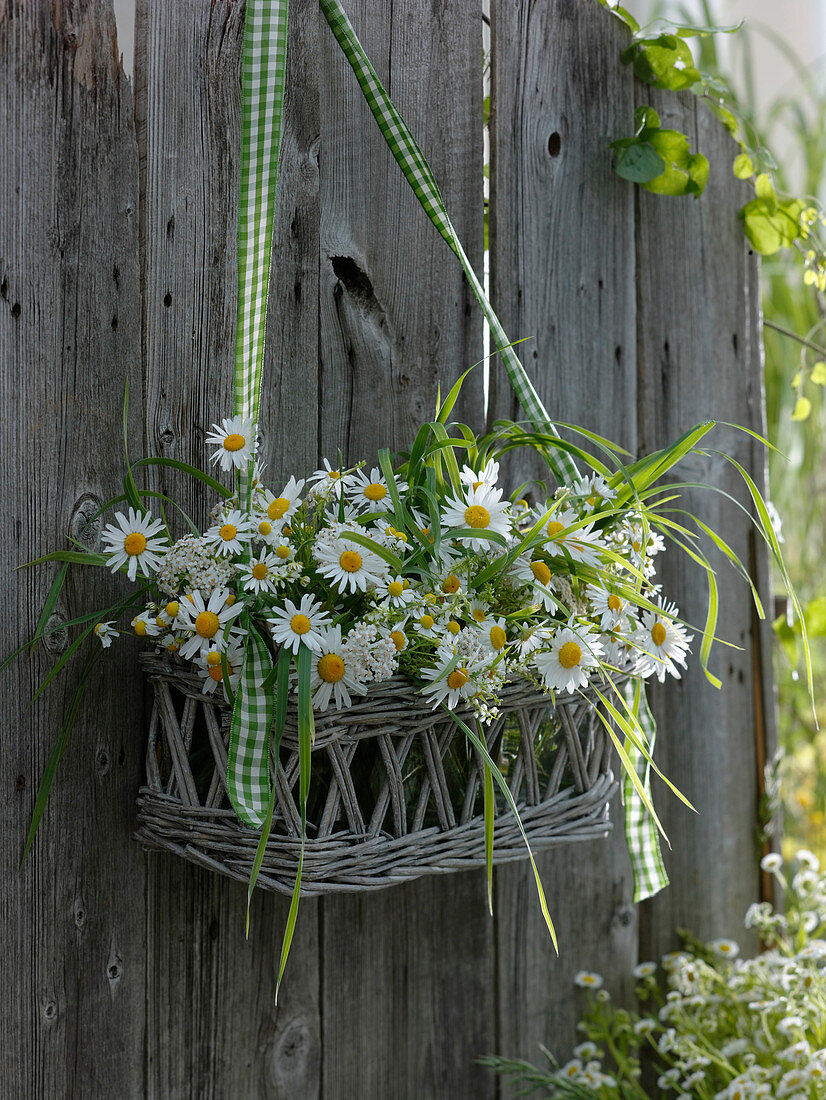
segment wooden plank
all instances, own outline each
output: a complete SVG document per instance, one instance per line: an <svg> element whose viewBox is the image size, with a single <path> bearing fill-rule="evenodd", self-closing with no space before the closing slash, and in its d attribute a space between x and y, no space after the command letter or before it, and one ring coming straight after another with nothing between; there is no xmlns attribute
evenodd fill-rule
<svg viewBox="0 0 826 1100"><path fill-rule="evenodd" d="M339 445L351 461L363 457L370 463L378 446L410 443L414 428L434 412L437 380L445 387L481 356L481 328L459 266L420 209L388 151L330 34L322 37L320 319L321 323L320 430L322 452L332 457ZM473 1061L494 1044L492 924L485 910L484 875L477 872L426 879L373 895L326 898L322 901L324 1066L323 1096L332 1100L354 1097L493 1096L496 1082ZM369 0L348 3L348 13L376 69L429 158L457 230L478 270L482 260L481 19L477 5L451 0L436 7L422 0L386 3L380 13ZM481 378L470 379L456 416L481 427Z"/></svg>
<svg viewBox="0 0 826 1100"><path fill-rule="evenodd" d="M65 544L68 532L96 546L101 524L86 525L99 504L117 491L124 458L118 427L126 379L140 401L140 319L137 216L137 158L132 125L132 91L119 66L114 18L109 0L76 0L70 3L0 4L0 171L5 187L0 210L0 393L8 455L4 494L15 520L2 549L9 626L4 651L32 633L55 572L51 567L12 572L21 563ZM2 947L0 961L5 1010L0 1093L7 1097L142 1096L145 984L143 863L130 835L141 762L142 697L129 641L113 648L90 686L28 864L17 870L41 775L81 668L78 663L29 711L25 702L68 644L68 632L55 634L0 679L6 735L0 744L0 769L7 793L2 803ZM93 609L124 588L108 575L92 569L72 582L56 610L55 624Z"/></svg>
<svg viewBox="0 0 826 1100"><path fill-rule="evenodd" d="M493 304L511 339L530 337L520 354L552 416L593 429L629 448L636 446L634 215L632 189L613 175L608 142L625 132L633 115L633 80L618 61L624 40L623 28L595 4L561 0L497 0L492 4L491 217L491 283ZM599 970L615 997L627 997L636 951L636 915L633 907L630 865L624 846L618 798L611 807L617 827L611 840L574 845L543 854L538 862L559 936L561 956L557 960L537 906L531 872L526 863L500 868L496 874L498 1017L498 1053L537 1060L542 1042L564 1059L578 1038L575 1027L582 1004L571 982L578 969ZM506 378L494 365L491 371L489 418L518 415ZM534 460L517 458L514 474L517 481L542 474Z"/></svg>
<svg viewBox="0 0 826 1100"><path fill-rule="evenodd" d="M694 423L711 418L738 422L759 431L764 427L757 263L746 246L736 212L747 198L747 188L734 179L729 168L736 150L724 130L694 97L664 97L640 87L640 101L649 102L661 113L662 125L681 129L712 163L709 184L698 201L665 200L640 192L637 231L638 278L640 448L649 451L671 440ZM719 635L743 649L718 648L711 667L724 683L720 693L705 681L696 656L683 680L652 691L652 704L662 729L657 751L662 769L694 802L700 814L695 817L660 788L656 792L665 827L677 839L666 860L673 886L643 908L640 953L652 958L676 944L676 929L684 926L703 938L722 936L743 937L742 918L748 904L760 896L755 833L758 774L756 751L756 702L762 708L765 741L770 752L775 741L766 630L755 628L748 592L716 551L711 558L721 581ZM752 556L763 584L763 603L771 609L765 554L753 550L749 521L721 496L687 491L682 503L722 534L746 563ZM696 568L674 550L666 557L662 577L665 591L677 601L689 622L703 624L707 606ZM706 480L745 501L747 496L723 458L688 463L683 475L688 480ZM751 469L759 483L765 483L765 458L748 436L728 431L716 435L721 449ZM763 669L763 684L754 684L753 669Z"/></svg>
<svg viewBox="0 0 826 1100"><path fill-rule="evenodd" d="M147 434L149 450L204 466L204 434L215 420L230 413L236 306L236 222L240 125L240 52L244 7L233 0L192 0L169 6L140 0L137 21L137 119L142 171ZM250 943L243 938L245 898L243 888L176 859L157 856L149 861L148 948L148 1088L150 1096L279 1098L318 1095L320 1064L316 903L305 901L277 1014L273 1008L274 979L289 900L269 895L255 899ZM312 5L292 6L281 179L277 206L262 419L267 438L263 455L272 477L312 471L317 461L317 338L318 224L316 60L318 13ZM197 489L165 476L162 480L200 521L213 502Z"/></svg>
<svg viewBox="0 0 826 1100"><path fill-rule="evenodd" d="M339 447L348 460L371 459L376 446L396 447L411 444L416 428L434 415L437 383L448 384L481 357L481 321L460 267L426 216L394 161L338 46L326 27L322 39L321 139L322 149L320 255L320 446L332 459ZM479 5L447 0L436 9L422 1L384 3L380 18L375 5L363 0L348 5L348 14L365 49L431 165L461 239L478 271L482 261L481 122L481 13ZM467 381L455 416L481 426L483 378L478 370Z"/></svg>

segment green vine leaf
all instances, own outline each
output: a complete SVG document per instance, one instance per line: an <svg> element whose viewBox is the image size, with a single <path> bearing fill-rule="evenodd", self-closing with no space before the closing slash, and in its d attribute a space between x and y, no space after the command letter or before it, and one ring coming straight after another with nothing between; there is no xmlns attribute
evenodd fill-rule
<svg viewBox="0 0 826 1100"><path fill-rule="evenodd" d="M619 176L637 183L654 193L676 196L690 194L697 196L702 193L708 179L709 167L707 159L700 153L692 154L687 136L675 130L660 129L657 113L649 107L639 107L635 115L636 127L635 137L614 141L611 146L616 154L616 171Z"/></svg>
<svg viewBox="0 0 826 1100"><path fill-rule="evenodd" d="M664 34L652 39L642 39L634 42L622 53L622 62L633 65L633 70L638 79L653 86L673 90L682 90L700 81L701 77L694 64L692 52L684 40L676 34Z"/></svg>
<svg viewBox="0 0 826 1100"><path fill-rule="evenodd" d="M735 177L742 180L750 178L754 173L754 167L751 159L746 153L742 153L735 158L733 165L733 173Z"/></svg>
<svg viewBox="0 0 826 1100"><path fill-rule="evenodd" d="M800 236L800 215L805 207L803 201L795 199L785 202L778 202L773 187L770 196L764 184L761 189L766 193L766 197L757 197L744 205L739 215L744 224L745 233L753 248L762 255L771 255L782 248L791 247Z"/></svg>

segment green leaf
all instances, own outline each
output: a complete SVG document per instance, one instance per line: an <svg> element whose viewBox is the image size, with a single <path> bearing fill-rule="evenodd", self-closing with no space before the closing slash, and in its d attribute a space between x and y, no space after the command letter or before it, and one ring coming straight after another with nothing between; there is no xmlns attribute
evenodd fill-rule
<svg viewBox="0 0 826 1100"><path fill-rule="evenodd" d="M65 715L60 734L49 758L38 788L32 817L20 863L20 869L24 866L46 807L57 769L64 753L85 692L89 676L95 664L102 654L102 650L94 652L89 659L78 681L69 707Z"/></svg>
<svg viewBox="0 0 826 1100"><path fill-rule="evenodd" d="M299 795L301 819L301 843L298 868L282 946L275 997L276 1005L293 937L297 919L306 835L306 805L310 782L312 742L314 735L314 720L311 695L312 652L307 646L301 645L298 652L298 718L299 740Z"/></svg>
<svg viewBox="0 0 826 1100"><path fill-rule="evenodd" d="M639 141L634 141L623 148L616 148L621 144L616 142L611 145L617 151L615 171L619 177L637 183L643 183L653 180L662 174L666 167L665 162L659 155L653 145L647 142Z"/></svg>
<svg viewBox="0 0 826 1100"><path fill-rule="evenodd" d="M542 884L534 858L516 803L505 779L490 755L484 742L461 718L442 704L442 708L450 715L480 753L505 797L506 801L514 816L527 849L534 877L542 913L556 951L558 955L558 944L555 929L548 909Z"/></svg>
<svg viewBox="0 0 826 1100"><path fill-rule="evenodd" d="M767 173L760 173L756 178L754 186L755 193L758 198L765 200L770 204L776 204L776 194L770 178Z"/></svg>
<svg viewBox="0 0 826 1100"><path fill-rule="evenodd" d="M754 167L751 159L746 153L742 153L735 158L733 165L733 173L735 177L742 180L750 178L754 173Z"/></svg>
<svg viewBox="0 0 826 1100"><path fill-rule="evenodd" d="M493 853L495 805L492 774L488 763L485 759L483 763L484 773L484 811L485 833L485 846L487 877L487 887L489 912L493 916Z"/></svg>
<svg viewBox="0 0 826 1100"><path fill-rule="evenodd" d="M654 38L637 40L623 56L623 60L632 63L635 75L644 82L655 86L672 90L686 89L700 80L700 73L695 67L692 52L683 39L673 34L663 34Z"/></svg>
<svg viewBox="0 0 826 1100"><path fill-rule="evenodd" d="M289 688L289 674L292 658L292 652L284 646L279 652L275 673L277 680L276 705L273 739L273 754L276 770L279 765L280 746L286 717ZM249 881L246 914L246 938L249 938L250 907L254 889L260 870L270 833L277 795L277 787L274 781L272 789L266 817L262 829Z"/></svg>
<svg viewBox="0 0 826 1100"><path fill-rule="evenodd" d="M223 498L228 499L233 496L233 491L196 467L178 460L160 457L148 457L137 460L133 465L133 469L145 466L158 465L185 473L206 485Z"/></svg>
<svg viewBox="0 0 826 1100"><path fill-rule="evenodd" d="M815 385L826 386L826 362L818 361L813 366L811 376L811 380Z"/></svg>
<svg viewBox="0 0 826 1100"><path fill-rule="evenodd" d="M812 407L811 401L807 398L802 396L797 399L791 419L794 421L805 421L809 417Z"/></svg>

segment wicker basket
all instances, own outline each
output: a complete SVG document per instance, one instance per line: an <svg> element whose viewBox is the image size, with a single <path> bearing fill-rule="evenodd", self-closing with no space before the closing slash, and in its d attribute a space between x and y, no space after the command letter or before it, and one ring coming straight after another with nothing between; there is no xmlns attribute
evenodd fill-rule
<svg viewBox="0 0 826 1100"><path fill-rule="evenodd" d="M383 888L422 876L484 866L485 852L480 760L461 731L446 715L431 710L407 679L396 677L371 689L349 709L317 714L301 895ZM202 694L202 681L180 661L146 653L140 658L155 691L147 755L147 784L140 790L137 838L148 848L170 851L202 866L246 882L254 859L259 833L239 823L226 797L226 779L229 709L222 697ZM611 743L592 707L582 697L558 696L553 708L547 695L521 679L505 685L500 700L501 717L481 730L517 801L525 830L534 850L609 834L608 803L615 785L610 767ZM277 799L272 831L258 879L258 885L290 895L294 886L300 846L300 818L298 806L298 741L295 711L288 711L276 776ZM493 850L495 863L524 858L527 852L516 821L498 791Z"/></svg>

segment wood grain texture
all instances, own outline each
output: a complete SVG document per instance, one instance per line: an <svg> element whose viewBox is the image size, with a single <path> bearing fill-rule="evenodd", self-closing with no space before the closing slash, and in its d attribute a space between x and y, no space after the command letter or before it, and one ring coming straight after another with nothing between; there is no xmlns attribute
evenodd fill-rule
<svg viewBox="0 0 826 1100"><path fill-rule="evenodd" d="M494 307L511 339L532 337L519 351L551 415L596 431L634 451L636 444L634 205L632 188L614 175L608 142L626 132L634 114L631 74L618 61L623 41L622 28L595 3L549 0L528 4L513 0L492 3L491 204L491 288ZM633 888L618 796L611 809L616 828L609 841L575 845L541 855L538 863L561 944L558 960L537 907L531 869L522 863L496 871L498 1018L498 1052L536 1060L542 1042L564 1061L578 1039L575 1026L584 1002L571 983L577 970L599 970L615 997L627 999L636 952L636 913L632 903ZM490 416L519 416L504 373L491 368ZM516 483L542 473L537 465L516 455L513 472Z"/></svg>
<svg viewBox="0 0 826 1100"><path fill-rule="evenodd" d="M517 349L551 417L592 429L626 446L635 439L633 191L614 174L609 142L626 133L633 122L632 76L617 60L628 34L592 0L496 0L492 3L490 264L492 302L511 340L528 340ZM507 377L492 361L488 418L520 416ZM528 455L514 459L516 482L541 474L541 467Z"/></svg>
<svg viewBox="0 0 826 1100"><path fill-rule="evenodd" d="M67 543L69 533L95 548L102 525L87 523L99 504L118 490L123 461L118 425L126 379L140 402L140 323L137 215L137 163L132 122L132 90L120 70L112 6L107 0L0 6L0 177L5 183L0 212L0 395L9 460L4 465L4 499L12 501L14 520L2 547L5 604L10 618L3 653L32 633L54 574L49 566L13 573L19 564ZM76 662L52 690L27 711L27 700L68 644L68 632L55 633L1 678L5 732L0 747L2 783L1 966L4 1007L0 1092L4 1097L141 1096L144 1035L144 875L131 838L133 795L141 773L141 692L128 642L108 660L105 675L96 670L29 861L21 873L18 865L43 768L55 742L81 666ZM98 571L77 577L56 609L54 625L100 606L124 586Z"/></svg>
<svg viewBox="0 0 826 1100"><path fill-rule="evenodd" d="M694 98L653 95L641 87L640 102L650 102L661 113L662 125L681 129L711 161L711 176L705 192L696 202L664 201L640 191L637 225L638 280L639 428L641 450L653 450L698 422L714 417L764 431L757 263L745 244L737 211L747 197L746 187L733 178L730 167L736 149L716 119ZM666 829L675 839L673 852L665 852L673 886L643 908L640 954L652 958L676 945L676 928L687 927L701 937L728 936L742 939L742 919L748 904L760 897L755 828L759 778L756 745L757 703L762 710L769 753L775 740L766 630L755 626L748 592L719 553L708 551L720 580L719 635L743 649L717 648L711 667L724 683L719 692L706 682L696 656L683 680L651 691L652 705L662 730L657 750L662 769L698 807L698 817L667 796L661 785L655 792ZM766 556L753 545L749 521L720 495L687 491L680 505L696 512L731 544L744 562L752 560L763 586L763 604L771 608ZM693 565L674 549L664 561L663 584L691 623L703 624L706 608L704 588ZM713 456L708 461L694 460L680 468L685 480L705 480L747 502L747 493L725 460ZM715 445L751 469L759 485L765 483L765 455L746 434L719 429ZM753 680L754 668L763 669L763 686Z"/></svg>
<svg viewBox="0 0 826 1100"><path fill-rule="evenodd" d="M148 450L204 466L204 434L215 420L230 414L237 295L236 246L240 127L240 52L245 6L234 0L191 0L171 6L143 0L138 4L136 112L141 160L144 346ZM275 896L255 900L249 943L244 940L245 892L236 885L175 859L151 857L148 864L148 1087L151 1097L316 1097L320 1073L319 970L315 903L305 900L277 1014L273 1007L275 977L289 901ZM316 49L319 16L313 5L292 5L283 146L275 224L262 413L265 436L264 459L273 478L312 471L318 456L316 410L318 226ZM197 486L165 475L160 480L202 522L214 501Z"/></svg>
<svg viewBox="0 0 826 1100"><path fill-rule="evenodd" d="M332 459L339 447L348 460L371 459L377 446L409 446L419 425L434 415L438 382L448 387L460 373L482 357L481 319L461 268L421 208L386 145L346 61L327 26L322 37L321 138L322 148L320 252L320 441L323 453ZM431 164L458 233L476 270L482 269L481 103L481 4L465 0L386 2L380 19L371 0L348 3L347 12L370 59ZM466 382L455 417L482 426L482 377L478 370Z"/></svg>
<svg viewBox="0 0 826 1100"><path fill-rule="evenodd" d="M322 36L320 307L320 439L323 453L332 457L339 446L350 459L373 456L378 446L408 444L417 425L434 414L437 382L444 393L461 371L481 357L481 321L457 261L424 215L390 154L330 33ZM493 1045L493 926L486 911L483 872L423 880L371 896L331 898L322 901L323 1096L334 1100L353 1097L494 1096L495 1082L473 1060ZM457 0L435 5L423 1L386 3L378 20L374 3L361 0L347 4L348 15L380 76L429 159L457 231L478 271L482 260L481 6ZM457 418L482 425L481 377L470 376L456 411Z"/></svg>

